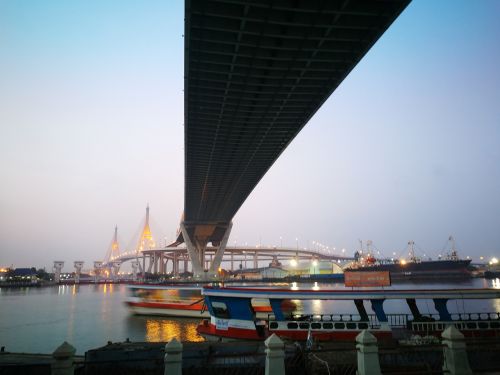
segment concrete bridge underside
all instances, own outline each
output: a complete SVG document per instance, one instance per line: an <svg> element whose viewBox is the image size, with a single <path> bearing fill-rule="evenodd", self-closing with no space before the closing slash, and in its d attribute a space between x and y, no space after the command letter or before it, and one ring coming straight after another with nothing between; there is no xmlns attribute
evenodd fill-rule
<svg viewBox="0 0 500 375"><path fill-rule="evenodd" d="M298 133L408 4L409 0L197 0L185 0L185 195L184 214L176 243L185 242L191 259L195 275L200 276L204 273L205 254L209 243L218 248L209 269L212 274L219 266L230 231L233 217L260 180Z"/></svg>

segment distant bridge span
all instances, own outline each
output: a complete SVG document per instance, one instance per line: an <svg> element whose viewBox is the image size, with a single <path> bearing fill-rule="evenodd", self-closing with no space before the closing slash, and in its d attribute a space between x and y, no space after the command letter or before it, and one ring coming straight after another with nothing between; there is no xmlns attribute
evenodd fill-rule
<svg viewBox="0 0 500 375"><path fill-rule="evenodd" d="M408 4L410 0L268 0L185 0L185 194L184 213L176 244L185 242L195 276L203 275L206 261L205 254L209 242L217 247L209 269L210 274L215 274L227 244L233 217L260 180L293 139Z"/></svg>
<svg viewBox="0 0 500 375"><path fill-rule="evenodd" d="M354 260L354 258L306 249L288 248L266 247L226 247L224 262L230 262L232 270L235 262L240 263L245 262L245 269L247 262L251 262L253 268L258 268L259 262L266 261L279 261L295 259L298 260L327 260L342 263L348 262ZM176 275L180 274L180 264L184 263L184 271L188 270L189 255L186 247L168 247L166 248L145 250L140 252L134 251L126 252L111 260L110 263L122 263L128 261L137 261L142 264L142 268L143 272L163 274L167 273L167 265L170 261L172 265L172 273ZM206 247L206 254L207 258L212 259L218 251L218 247Z"/></svg>

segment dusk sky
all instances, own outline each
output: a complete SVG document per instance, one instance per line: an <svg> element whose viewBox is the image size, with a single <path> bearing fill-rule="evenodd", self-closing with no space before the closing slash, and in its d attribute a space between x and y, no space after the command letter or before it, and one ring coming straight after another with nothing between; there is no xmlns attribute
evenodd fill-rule
<svg viewBox="0 0 500 375"><path fill-rule="evenodd" d="M359 241L371 239L383 255L403 254L408 240L415 240L418 254L435 257L444 251L448 235L454 235L461 257L500 256L500 21L500 1L447 1L415 0L408 7L344 81L273 166L235 216L230 244L279 245L281 236L284 245L312 247L314 241L353 253ZM26 1L0 0L0 266L52 268L53 260L63 260L70 271L74 260L86 261L85 268L104 257L113 234L114 226L118 225L122 249L132 246L149 202L153 219L153 232L159 243L172 240L183 210L184 168L183 133L184 1Z"/></svg>

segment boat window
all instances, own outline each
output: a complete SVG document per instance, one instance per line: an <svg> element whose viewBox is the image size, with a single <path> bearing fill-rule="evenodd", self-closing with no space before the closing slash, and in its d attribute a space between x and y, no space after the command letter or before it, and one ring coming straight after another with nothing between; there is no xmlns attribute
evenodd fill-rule
<svg viewBox="0 0 500 375"><path fill-rule="evenodd" d="M490 325L491 328L495 328L496 329L500 328L500 323L498 322L491 322Z"/></svg>
<svg viewBox="0 0 500 375"><path fill-rule="evenodd" d="M309 329L309 323L300 323L299 325L300 329Z"/></svg>
<svg viewBox="0 0 500 375"><path fill-rule="evenodd" d="M474 322L468 322L470 323L466 323L467 328L470 329L475 329L477 328L477 324Z"/></svg>
<svg viewBox="0 0 500 375"><path fill-rule="evenodd" d="M361 329L368 329L368 324L366 323L358 323L358 328Z"/></svg>
<svg viewBox="0 0 500 375"><path fill-rule="evenodd" d="M277 329L278 327L278 322L271 322L269 326L271 330L272 329Z"/></svg>
<svg viewBox="0 0 500 375"><path fill-rule="evenodd" d="M499 314L495 313L490 313L489 316L490 319L499 319Z"/></svg>
<svg viewBox="0 0 500 375"><path fill-rule="evenodd" d="M335 329L343 329L345 328L345 324L343 323L335 323L334 325Z"/></svg>
<svg viewBox="0 0 500 375"><path fill-rule="evenodd" d="M212 307L215 317L220 318L229 318L229 312L225 303L223 302L213 301L212 303Z"/></svg>
<svg viewBox="0 0 500 375"><path fill-rule="evenodd" d="M333 329L333 323L323 323L323 329Z"/></svg>
<svg viewBox="0 0 500 375"><path fill-rule="evenodd" d="M298 324L293 322L291 322L287 324L287 328L290 329L296 329L298 328Z"/></svg>
<svg viewBox="0 0 500 375"><path fill-rule="evenodd" d="M348 329L356 329L356 323L346 323L347 330Z"/></svg>
<svg viewBox="0 0 500 375"><path fill-rule="evenodd" d="M457 323L456 322L455 327L460 330L461 329L463 329L463 324L461 323Z"/></svg>
<svg viewBox="0 0 500 375"><path fill-rule="evenodd" d="M314 329L321 329L321 323L318 323L314 322L316 323L311 323L311 328Z"/></svg>
<svg viewBox="0 0 500 375"><path fill-rule="evenodd" d="M488 327L488 323L486 322L479 322L478 325L479 328L482 329L487 329Z"/></svg>
<svg viewBox="0 0 500 375"><path fill-rule="evenodd" d="M480 319L484 320L488 320L489 318L489 314L485 313L481 313L480 315Z"/></svg>
<svg viewBox="0 0 500 375"><path fill-rule="evenodd" d="M437 330L443 330L443 324L437 324Z"/></svg>
<svg viewBox="0 0 500 375"><path fill-rule="evenodd" d="M479 320L479 315L476 313L472 314L470 314L470 319L473 320Z"/></svg>

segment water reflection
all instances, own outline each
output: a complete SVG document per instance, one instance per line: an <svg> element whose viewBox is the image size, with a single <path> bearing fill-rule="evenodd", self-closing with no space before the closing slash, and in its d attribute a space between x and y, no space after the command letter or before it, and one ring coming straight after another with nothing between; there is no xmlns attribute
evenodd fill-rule
<svg viewBox="0 0 500 375"><path fill-rule="evenodd" d="M128 331L131 333L131 336L140 335L144 335L147 342L167 342L174 338L180 341L200 342L205 340L197 333L196 328L199 323L199 319L187 319L183 318L175 319L173 318L169 319L135 316L129 316L127 320Z"/></svg>

